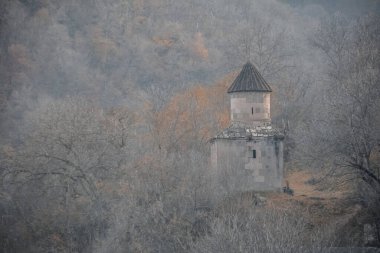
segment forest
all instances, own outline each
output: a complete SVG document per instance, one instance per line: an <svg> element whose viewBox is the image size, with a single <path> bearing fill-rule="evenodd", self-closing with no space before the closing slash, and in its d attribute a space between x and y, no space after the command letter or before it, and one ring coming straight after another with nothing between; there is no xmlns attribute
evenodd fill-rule
<svg viewBox="0 0 380 253"><path fill-rule="evenodd" d="M64 253L79 252L180 252L221 253L238 252L277 253L326 252L330 249L367 247L375 250L380 248L380 0L234 0L0 0L0 252L60 252ZM293 194L243 192L225 195L214 185L210 171L210 139L230 124L230 103L227 90L247 60L253 63L273 89L271 96L271 121L284 135L286 180Z"/></svg>

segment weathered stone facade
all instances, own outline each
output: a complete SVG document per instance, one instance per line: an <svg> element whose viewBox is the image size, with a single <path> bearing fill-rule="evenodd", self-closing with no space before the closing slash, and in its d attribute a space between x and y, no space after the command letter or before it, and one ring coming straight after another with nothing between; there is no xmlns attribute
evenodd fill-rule
<svg viewBox="0 0 380 253"><path fill-rule="evenodd" d="M251 126L258 126L264 123L270 123L270 92L235 92L230 94L231 112L231 122L244 123Z"/></svg>
<svg viewBox="0 0 380 253"><path fill-rule="evenodd" d="M266 86L260 90L256 87L264 87L259 84L252 84L252 89L247 83L243 86L245 90L241 91L236 88L236 79L229 90L231 105L231 125L226 129L211 140L211 161L214 174L219 188L229 193L233 192L252 191L269 191L280 190L282 187L284 170L283 157L283 137L278 130L272 128L270 116L270 87L265 83ZM244 67L240 75L258 75L258 70L251 71L252 65L247 66L248 62ZM258 81L257 77L249 77L248 81ZM239 82L239 75L237 79Z"/></svg>

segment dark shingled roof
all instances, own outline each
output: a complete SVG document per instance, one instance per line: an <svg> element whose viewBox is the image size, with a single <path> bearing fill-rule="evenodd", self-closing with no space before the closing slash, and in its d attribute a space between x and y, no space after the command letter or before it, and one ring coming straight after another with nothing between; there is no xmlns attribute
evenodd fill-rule
<svg viewBox="0 0 380 253"><path fill-rule="evenodd" d="M243 66L243 67L242 71L240 73L234 81L228 90L228 93L237 92L271 92L272 90L257 69L252 63L248 62Z"/></svg>

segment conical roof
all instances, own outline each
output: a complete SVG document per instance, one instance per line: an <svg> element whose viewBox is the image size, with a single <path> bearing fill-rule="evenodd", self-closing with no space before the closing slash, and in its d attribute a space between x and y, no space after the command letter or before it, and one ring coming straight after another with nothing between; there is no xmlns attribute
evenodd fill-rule
<svg viewBox="0 0 380 253"><path fill-rule="evenodd" d="M237 92L271 92L272 90L254 65L248 61L243 67L242 71L240 73L234 81L228 90L228 93Z"/></svg>

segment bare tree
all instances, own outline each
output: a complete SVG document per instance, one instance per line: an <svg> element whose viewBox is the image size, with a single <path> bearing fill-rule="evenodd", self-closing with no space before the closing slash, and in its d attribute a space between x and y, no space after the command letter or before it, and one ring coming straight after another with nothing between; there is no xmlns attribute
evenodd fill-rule
<svg viewBox="0 0 380 253"><path fill-rule="evenodd" d="M45 102L41 104L40 108L30 113L27 118L28 124L28 129L22 144L17 147L17 151L3 155L2 163L5 167L2 172L4 188L11 194L18 211L25 214L25 222L32 233L40 240L39 233L47 233L48 238L50 229L65 236L61 239L67 249L73 250L87 246L74 239L79 236L89 239L99 235L96 231L104 231L105 214L107 210L105 203L114 197L109 194L111 181L117 185L123 177L123 170L130 160L127 153L132 138L129 134L131 123L129 114L120 114L108 115L94 103L74 98L70 98L57 102ZM47 229L43 228L45 222L49 224Z"/></svg>
<svg viewBox="0 0 380 253"><path fill-rule="evenodd" d="M378 207L380 202L380 179L375 158L377 156L380 134L378 126L380 122L380 115L378 111L380 107L380 59L379 55L380 35L379 17L370 15L352 22L339 15L335 16L322 22L315 36L312 40L313 45L324 54L325 74L321 82L322 88L322 95L318 96L313 107L311 120L305 122L303 130L303 136L298 142L301 153L307 161L319 167L327 169L327 178L334 178L334 186L343 186L358 197L358 201L368 207L368 213L371 217L373 224L379 227Z"/></svg>
<svg viewBox="0 0 380 253"><path fill-rule="evenodd" d="M380 103L380 90L379 86L380 76L379 69L380 59L378 54L380 37L379 32L378 17L368 16L350 25L344 18L335 16L334 18L323 23L314 41L314 45L322 51L326 57L327 70L325 96L322 101L323 105L319 108L327 110L318 119L318 127L327 131L319 131L323 135L318 143L325 146L330 154L325 157L329 159L333 157L334 165L350 169L359 173L360 177L379 191L380 182L379 175L375 172L371 162L371 157L380 139L380 132L377 126L380 121L378 110Z"/></svg>
<svg viewBox="0 0 380 253"><path fill-rule="evenodd" d="M203 238L193 244L192 252L275 252L326 252L326 247L330 246L334 239L328 236L333 230L325 230L323 237L318 230L312 230L308 228L308 223L300 214L296 215L295 213L291 214L286 211L251 207L246 214L238 213L223 213L211 223L211 232Z"/></svg>

